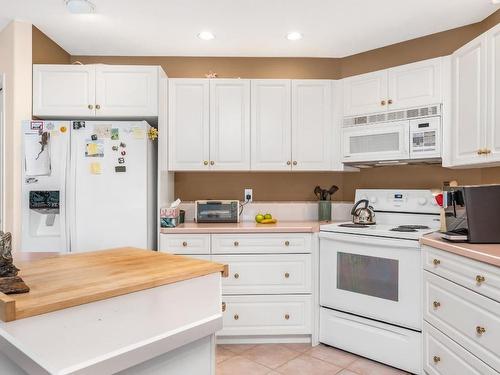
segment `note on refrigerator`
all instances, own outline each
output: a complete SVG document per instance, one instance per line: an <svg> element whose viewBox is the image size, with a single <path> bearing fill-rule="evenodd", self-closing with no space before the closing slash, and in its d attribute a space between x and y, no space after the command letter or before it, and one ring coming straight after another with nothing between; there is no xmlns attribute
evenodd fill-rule
<svg viewBox="0 0 500 375"><path fill-rule="evenodd" d="M132 127L133 138L136 139L144 139L145 137L145 130L142 128L138 127L134 127L133 129Z"/></svg>
<svg viewBox="0 0 500 375"><path fill-rule="evenodd" d="M50 137L46 135L44 136L41 134L35 132L33 133L24 133L25 143L25 176L49 176L51 173L50 146Z"/></svg>
<svg viewBox="0 0 500 375"><path fill-rule="evenodd" d="M94 131L98 139L99 138L100 139L111 138L112 130L111 125L107 125L101 124L99 125L95 125L94 127Z"/></svg>
<svg viewBox="0 0 500 375"><path fill-rule="evenodd" d="M102 140L97 140L87 139L86 141L86 145L85 156L88 157L104 157L104 144Z"/></svg>
<svg viewBox="0 0 500 375"><path fill-rule="evenodd" d="M100 174L102 173L102 169L101 164L100 162L92 162L90 165L90 170L91 174L96 175Z"/></svg>

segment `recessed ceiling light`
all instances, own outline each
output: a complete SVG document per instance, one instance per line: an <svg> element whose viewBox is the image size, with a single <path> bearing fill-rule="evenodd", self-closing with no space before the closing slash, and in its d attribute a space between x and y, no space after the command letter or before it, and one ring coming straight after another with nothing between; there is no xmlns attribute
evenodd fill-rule
<svg viewBox="0 0 500 375"><path fill-rule="evenodd" d="M287 39L293 41L299 40L302 39L303 35L299 32L289 32L286 36Z"/></svg>
<svg viewBox="0 0 500 375"><path fill-rule="evenodd" d="M198 37L199 38L203 40L211 40L215 39L215 36L212 32L208 31L202 31L197 35Z"/></svg>
<svg viewBox="0 0 500 375"><path fill-rule="evenodd" d="M71 13L78 14L85 14L94 13L95 11L95 5L89 1L87 0L66 0L66 5L68 9Z"/></svg>

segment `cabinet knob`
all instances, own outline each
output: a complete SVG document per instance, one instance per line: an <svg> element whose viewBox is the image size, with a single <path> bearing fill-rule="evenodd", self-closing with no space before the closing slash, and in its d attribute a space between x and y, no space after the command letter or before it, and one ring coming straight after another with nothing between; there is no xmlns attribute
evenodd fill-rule
<svg viewBox="0 0 500 375"><path fill-rule="evenodd" d="M222 312L225 312L226 310L226 302L222 302Z"/></svg>
<svg viewBox="0 0 500 375"><path fill-rule="evenodd" d="M234 320L238 320L239 319L239 315L237 314L234 315Z"/></svg>
<svg viewBox="0 0 500 375"><path fill-rule="evenodd" d="M486 329L484 327L478 326L476 328L476 333L479 335L483 335L486 331Z"/></svg>
<svg viewBox="0 0 500 375"><path fill-rule="evenodd" d="M297 165L297 161L293 161L292 165L293 164L295 167Z"/></svg>
<svg viewBox="0 0 500 375"><path fill-rule="evenodd" d="M288 279L290 276L291 275L287 272L285 272L284 277Z"/></svg>
<svg viewBox="0 0 500 375"><path fill-rule="evenodd" d="M485 153L487 154L491 154L491 150L489 149L485 149Z"/></svg>
<svg viewBox="0 0 500 375"><path fill-rule="evenodd" d="M382 100L381 103L382 106L385 106L386 105L386 101L384 100Z"/></svg>
<svg viewBox="0 0 500 375"><path fill-rule="evenodd" d="M287 165L291 165L291 161L287 161L286 165L287 163Z"/></svg>
<svg viewBox="0 0 500 375"><path fill-rule="evenodd" d="M92 110L94 108L93 105L89 104L88 107L88 109Z"/></svg>
<svg viewBox="0 0 500 375"><path fill-rule="evenodd" d="M289 314L285 314L284 316L285 320L289 320L290 319L290 315Z"/></svg>
<svg viewBox="0 0 500 375"><path fill-rule="evenodd" d="M482 155L484 153L483 150L484 149L479 149L477 152L478 155Z"/></svg>
<svg viewBox="0 0 500 375"><path fill-rule="evenodd" d="M182 241L182 246L185 247L187 247L188 244L185 240L183 243Z"/></svg>
<svg viewBox="0 0 500 375"><path fill-rule="evenodd" d="M239 274L237 273L235 273L234 276L235 279L238 279L239 278Z"/></svg>
<svg viewBox="0 0 500 375"><path fill-rule="evenodd" d="M484 282L485 282L485 277L481 275L477 275L475 279L478 285L479 283L479 285Z"/></svg>
<svg viewBox="0 0 500 375"><path fill-rule="evenodd" d="M235 247L239 246L239 242L238 241L234 241L234 243L233 243Z"/></svg>
<svg viewBox="0 0 500 375"><path fill-rule="evenodd" d="M439 301L434 301L433 304L434 308L436 309L440 307L441 305Z"/></svg>
<svg viewBox="0 0 500 375"><path fill-rule="evenodd" d="M214 165L216 163L214 161L210 161L210 165Z"/></svg>
<svg viewBox="0 0 500 375"><path fill-rule="evenodd" d="M438 356L433 356L433 360L435 364L436 362L436 364L441 361L441 358Z"/></svg>
<svg viewBox="0 0 500 375"><path fill-rule="evenodd" d="M98 104L95 105L97 106L95 106L97 110L98 110L102 107Z"/></svg>
<svg viewBox="0 0 500 375"><path fill-rule="evenodd" d="M203 163L206 167L209 163L208 161L204 161Z"/></svg>
<svg viewBox="0 0 500 375"><path fill-rule="evenodd" d="M288 240L284 242L285 246L289 246L290 244L290 243Z"/></svg>
<svg viewBox="0 0 500 375"><path fill-rule="evenodd" d="M388 102L389 105L393 103L393 100L391 99L389 99Z"/></svg>
<svg viewBox="0 0 500 375"><path fill-rule="evenodd" d="M441 263L439 259L433 259L433 264L437 266L438 265Z"/></svg>

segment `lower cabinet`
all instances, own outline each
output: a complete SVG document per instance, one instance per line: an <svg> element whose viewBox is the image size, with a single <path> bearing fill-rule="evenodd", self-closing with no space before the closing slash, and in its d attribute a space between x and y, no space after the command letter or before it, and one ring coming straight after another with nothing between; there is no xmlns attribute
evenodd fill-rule
<svg viewBox="0 0 500 375"><path fill-rule="evenodd" d="M497 374L500 370L500 303L492 298L497 296L497 292L500 288L500 279L496 276L498 271L493 267L480 262L465 258L425 246L424 251L424 327L424 369L429 374ZM475 285L470 284L471 275L474 275Z"/></svg>
<svg viewBox="0 0 500 375"><path fill-rule="evenodd" d="M246 233L224 234L160 234L160 251L175 253L229 265L229 277L222 279L222 290L223 330L218 333L218 338L224 342L264 342L285 340L289 342L306 340L313 334L313 296L315 268L313 260L313 250L314 246L312 233L286 233L250 234Z"/></svg>

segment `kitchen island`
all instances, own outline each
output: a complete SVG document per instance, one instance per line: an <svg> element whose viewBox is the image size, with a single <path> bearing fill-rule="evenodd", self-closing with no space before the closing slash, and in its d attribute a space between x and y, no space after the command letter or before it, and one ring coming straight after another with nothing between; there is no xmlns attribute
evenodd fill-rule
<svg viewBox="0 0 500 375"><path fill-rule="evenodd" d="M88 253L63 255L17 264L21 270L20 275L32 290L28 294L0 295L0 374L23 374L215 374L215 350L214 333L222 328L221 295L221 276L228 272L224 265L186 257L129 248L124 248Z"/></svg>

